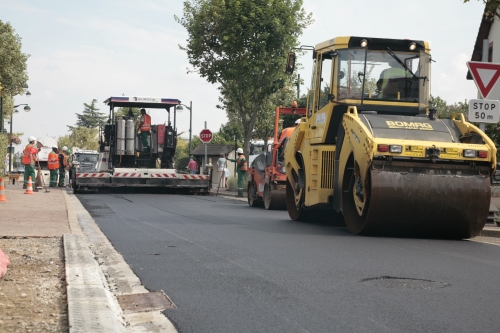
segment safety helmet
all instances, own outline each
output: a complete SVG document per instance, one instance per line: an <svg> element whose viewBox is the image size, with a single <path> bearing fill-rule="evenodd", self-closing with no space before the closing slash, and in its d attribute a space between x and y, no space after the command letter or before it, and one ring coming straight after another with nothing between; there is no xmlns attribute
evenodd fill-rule
<svg viewBox="0 0 500 333"><path fill-rule="evenodd" d="M42 140L37 140L37 142L41 144L43 147L44 144Z"/></svg>
<svg viewBox="0 0 500 333"><path fill-rule="evenodd" d="M296 108L298 104L296 103L298 102L294 101L292 103L292 108Z"/></svg>
<svg viewBox="0 0 500 333"><path fill-rule="evenodd" d="M54 146L53 144L52 149L58 149L58 148L55 144Z"/></svg>
<svg viewBox="0 0 500 333"><path fill-rule="evenodd" d="M69 148L66 152L67 154L71 154L72 152Z"/></svg>
<svg viewBox="0 0 500 333"><path fill-rule="evenodd" d="M301 120L301 118L300 118L295 121L295 125L296 125L300 124Z"/></svg>
<svg viewBox="0 0 500 333"><path fill-rule="evenodd" d="M31 136L28 138L29 142L36 141L36 138L32 136Z"/></svg>
<svg viewBox="0 0 500 333"><path fill-rule="evenodd" d="M63 146L62 149L62 151L64 151L68 150L68 147L67 146Z"/></svg>
<svg viewBox="0 0 500 333"><path fill-rule="evenodd" d="M240 153L243 154L243 152L242 148L238 148L236 151L236 153Z"/></svg>

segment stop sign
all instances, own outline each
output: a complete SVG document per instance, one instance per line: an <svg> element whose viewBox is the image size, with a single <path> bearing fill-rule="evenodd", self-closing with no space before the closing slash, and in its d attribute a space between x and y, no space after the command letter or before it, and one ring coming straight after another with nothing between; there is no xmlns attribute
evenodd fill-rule
<svg viewBox="0 0 500 333"><path fill-rule="evenodd" d="M200 138L203 143L209 143L212 139L212 132L208 129L203 129L200 133Z"/></svg>

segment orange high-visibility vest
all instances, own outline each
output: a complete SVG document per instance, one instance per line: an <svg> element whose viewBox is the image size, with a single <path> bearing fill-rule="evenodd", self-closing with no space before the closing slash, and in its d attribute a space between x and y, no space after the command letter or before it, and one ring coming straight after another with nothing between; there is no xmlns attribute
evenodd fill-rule
<svg viewBox="0 0 500 333"><path fill-rule="evenodd" d="M140 131L143 132L150 131L151 127L151 119L150 115L146 114L142 115L141 119L142 121L142 117L144 117L144 121L140 128Z"/></svg>
<svg viewBox="0 0 500 333"><path fill-rule="evenodd" d="M31 164L31 160L33 159L33 162L36 162L36 156L38 152L38 150L35 146L34 144L27 144L23 151L22 163L25 164Z"/></svg>
<svg viewBox="0 0 500 333"><path fill-rule="evenodd" d="M247 162L243 154L238 157L238 165L240 170L243 171L247 171Z"/></svg>
<svg viewBox="0 0 500 333"><path fill-rule="evenodd" d="M50 170L55 170L59 168L59 161L58 156L55 152L51 151L48 155L48 160L47 162L49 171Z"/></svg>

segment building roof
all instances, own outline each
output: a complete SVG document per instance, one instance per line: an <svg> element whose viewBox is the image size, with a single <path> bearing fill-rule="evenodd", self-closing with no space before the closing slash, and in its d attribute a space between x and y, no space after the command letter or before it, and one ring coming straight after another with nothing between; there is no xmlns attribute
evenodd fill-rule
<svg viewBox="0 0 500 333"><path fill-rule="evenodd" d="M478 33L474 46L473 52L471 57L471 61L482 61L482 56L483 40L488 38L491 27L494 21L494 16L487 10L487 6L485 4L485 10L484 10ZM467 73L467 79L471 80L473 79L469 70Z"/></svg>
<svg viewBox="0 0 500 333"><path fill-rule="evenodd" d="M207 144L207 155L219 155L222 153L226 154L234 150L234 145L232 144ZM192 155L196 156L205 155L205 146L206 145L202 144L198 146L193 150L192 149L191 155Z"/></svg>

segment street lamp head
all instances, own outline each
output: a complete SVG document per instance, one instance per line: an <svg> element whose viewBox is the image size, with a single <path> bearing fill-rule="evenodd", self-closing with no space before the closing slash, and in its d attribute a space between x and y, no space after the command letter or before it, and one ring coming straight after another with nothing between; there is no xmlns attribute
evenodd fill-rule
<svg viewBox="0 0 500 333"><path fill-rule="evenodd" d="M25 85L23 87L24 92L27 92L29 87L28 86L26 82Z"/></svg>
<svg viewBox="0 0 500 333"><path fill-rule="evenodd" d="M27 98L28 97L32 96L31 95L31 94L28 90L26 93Z"/></svg>
<svg viewBox="0 0 500 333"><path fill-rule="evenodd" d="M182 112L184 109L182 105L177 105L176 108L177 111Z"/></svg>
<svg viewBox="0 0 500 333"><path fill-rule="evenodd" d="M20 112L16 109L15 108L14 113L18 113Z"/></svg>
<svg viewBox="0 0 500 333"><path fill-rule="evenodd" d="M31 109L28 105L24 107L24 111L27 112L31 111Z"/></svg>

